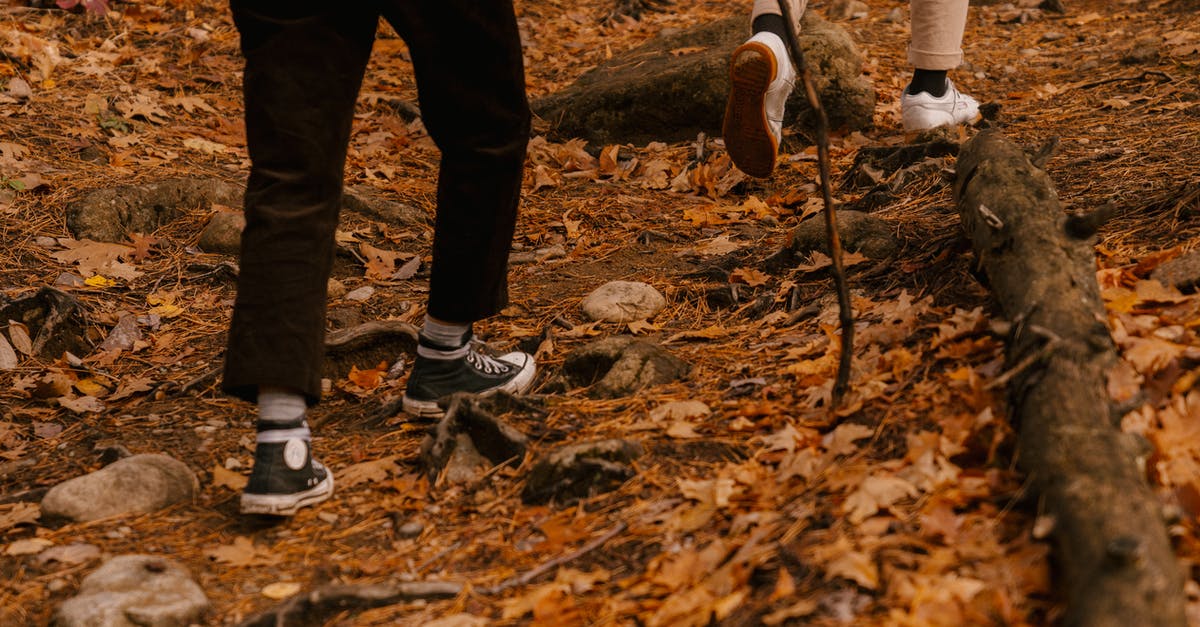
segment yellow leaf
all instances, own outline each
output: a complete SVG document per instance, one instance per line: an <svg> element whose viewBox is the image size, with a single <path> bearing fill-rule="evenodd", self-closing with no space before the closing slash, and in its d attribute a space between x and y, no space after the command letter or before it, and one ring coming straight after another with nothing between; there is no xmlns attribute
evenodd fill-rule
<svg viewBox="0 0 1200 627"><path fill-rule="evenodd" d="M93 287L111 287L116 285L116 282L101 275L97 274L83 280L86 285Z"/></svg>
<svg viewBox="0 0 1200 627"><path fill-rule="evenodd" d="M75 382L74 386L76 390L85 395L89 396L93 396L98 398L106 395L110 392L108 388L94 379L89 377Z"/></svg>

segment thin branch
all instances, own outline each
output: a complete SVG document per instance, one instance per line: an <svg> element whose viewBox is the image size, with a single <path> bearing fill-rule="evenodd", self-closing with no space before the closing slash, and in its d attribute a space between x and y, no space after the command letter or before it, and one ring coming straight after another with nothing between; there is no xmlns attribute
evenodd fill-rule
<svg viewBox="0 0 1200 627"><path fill-rule="evenodd" d="M836 380L831 394L831 409L838 408L848 389L853 355L853 330L854 322L851 308L849 290L843 260L843 251L837 227L837 219L833 204L830 168L828 119L814 87L809 69L803 58L787 0L777 0L780 9L787 26L787 44L803 84L807 100L816 118L816 141L827 234L832 262L832 272L838 297L841 334L840 357Z"/></svg>
<svg viewBox="0 0 1200 627"><path fill-rule="evenodd" d="M614 537L624 531L627 527L627 523L621 522L607 532L582 547L575 552L552 559L521 575L510 578L494 586L480 589L480 593L488 595L494 595L511 588L528 584L539 577L552 571L559 567L582 557L602 546Z"/></svg>

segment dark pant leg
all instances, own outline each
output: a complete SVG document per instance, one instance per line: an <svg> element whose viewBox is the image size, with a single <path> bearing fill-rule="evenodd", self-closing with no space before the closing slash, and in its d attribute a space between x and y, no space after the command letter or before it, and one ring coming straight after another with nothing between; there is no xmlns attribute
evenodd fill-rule
<svg viewBox="0 0 1200 627"><path fill-rule="evenodd" d="M408 44L413 60L423 121L442 154L438 185L438 202L428 314L448 322L471 322L494 314L507 304L507 261L513 237L530 126L530 114L524 88L523 56L511 0L386 0L381 2L382 12Z"/></svg>
<svg viewBox="0 0 1200 627"><path fill-rule="evenodd" d="M253 401L260 385L295 389L315 403L319 396L324 336L326 295L343 184L345 158L355 102L378 23L377 10L373 3L255 0L230 1L245 58L244 89L247 143L252 165L245 198L247 224L242 239L238 288L226 355L223 391Z"/></svg>

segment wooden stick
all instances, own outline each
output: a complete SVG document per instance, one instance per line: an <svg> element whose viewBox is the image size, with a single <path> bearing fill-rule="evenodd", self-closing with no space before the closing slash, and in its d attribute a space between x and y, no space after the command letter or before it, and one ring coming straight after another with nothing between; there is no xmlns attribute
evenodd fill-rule
<svg viewBox="0 0 1200 627"><path fill-rule="evenodd" d="M621 522L599 537L593 540L574 552L550 560L521 575L513 577L491 587L480 589L483 594L492 595L502 592L510 588L527 584L563 565L578 559L602 546L614 537L624 531L627 527L626 523Z"/></svg>
<svg viewBox="0 0 1200 627"><path fill-rule="evenodd" d="M831 410L838 407L848 389L853 355L853 331L854 323L847 280L843 260L843 251L837 227L837 220L833 205L829 155L828 118L815 90L809 70L802 54L794 28L795 22L791 15L787 0L777 0L784 20L787 24L787 44L803 85L807 100L816 118L816 141L827 234L832 262L832 271L838 296L841 337L841 350L836 380L832 391Z"/></svg>

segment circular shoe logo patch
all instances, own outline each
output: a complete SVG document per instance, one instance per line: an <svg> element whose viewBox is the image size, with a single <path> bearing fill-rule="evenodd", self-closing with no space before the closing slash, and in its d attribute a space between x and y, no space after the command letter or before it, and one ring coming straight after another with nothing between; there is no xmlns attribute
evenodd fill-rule
<svg viewBox="0 0 1200 627"><path fill-rule="evenodd" d="M293 470L300 470L306 465L308 454L306 443L300 439L294 438L288 440L285 445L283 452L284 461L287 467Z"/></svg>

